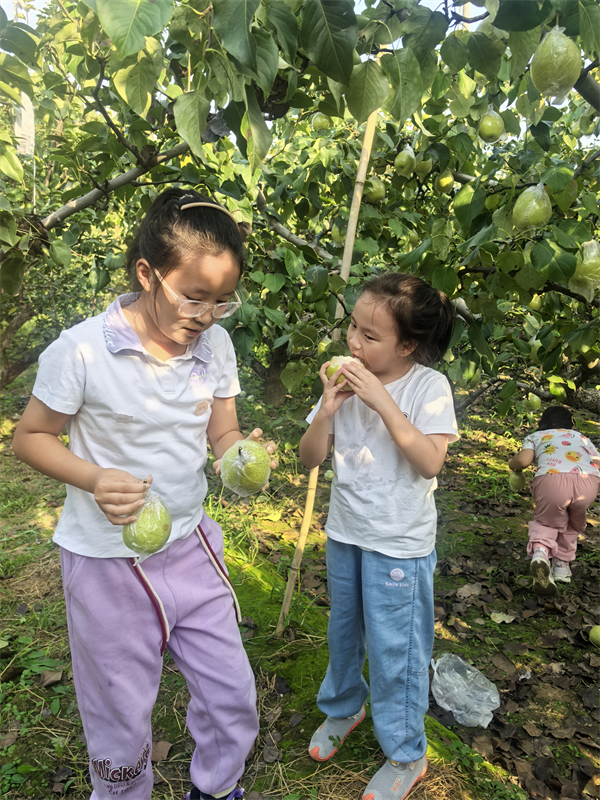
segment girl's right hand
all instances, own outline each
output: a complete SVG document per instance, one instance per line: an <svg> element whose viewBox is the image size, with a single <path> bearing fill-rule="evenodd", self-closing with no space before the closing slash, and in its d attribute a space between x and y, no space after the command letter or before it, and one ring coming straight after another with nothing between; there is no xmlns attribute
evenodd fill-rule
<svg viewBox="0 0 600 800"><path fill-rule="evenodd" d="M93 492L95 500L101 510L112 524L121 526L135 521L135 514L143 505L146 494L152 482L152 476L148 476L145 480L136 478L126 471L113 468L101 469L96 479Z"/></svg>
<svg viewBox="0 0 600 800"><path fill-rule="evenodd" d="M326 416L331 417L341 406L345 400L355 395L353 391L348 391L349 385L346 381L336 386L336 382L343 373L337 372L331 378L327 378L326 371L330 363L329 361L323 364L319 372L324 388L320 409Z"/></svg>

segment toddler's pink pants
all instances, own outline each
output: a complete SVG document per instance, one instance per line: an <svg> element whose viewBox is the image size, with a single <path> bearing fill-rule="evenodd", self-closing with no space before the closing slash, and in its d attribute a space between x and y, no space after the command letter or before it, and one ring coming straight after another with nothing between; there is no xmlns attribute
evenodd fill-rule
<svg viewBox="0 0 600 800"><path fill-rule="evenodd" d="M212 563L196 532L185 539L176 541L165 551L152 555L140 564L144 575L136 575L128 558L91 558L60 550L75 687L88 748L93 792L90 800L151 800L153 780L150 758L152 744L151 715L157 697L162 669L161 647L168 631L168 650L185 678L191 697L187 712L187 726L196 744L190 768L192 783L207 794L223 791L235 784L244 770L244 762L258 732L255 685L252 671L243 648L235 614L233 596L220 571ZM220 564L223 558L223 540L220 526L204 514L201 526Z"/></svg>
<svg viewBox="0 0 600 800"><path fill-rule="evenodd" d="M594 475L577 473L551 473L535 477L530 485L535 502L535 517L529 524L529 540L527 554L532 557L535 546L544 546L548 551L550 556L568 562L575 560L578 535L586 529L586 512L595 499L600 487L600 478Z"/></svg>

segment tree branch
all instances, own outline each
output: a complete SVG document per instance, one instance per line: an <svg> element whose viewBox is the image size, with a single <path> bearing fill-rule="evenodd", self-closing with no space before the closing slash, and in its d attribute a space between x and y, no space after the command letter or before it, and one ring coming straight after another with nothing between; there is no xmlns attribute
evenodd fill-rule
<svg viewBox="0 0 600 800"><path fill-rule="evenodd" d="M99 92L104 80L104 71L105 63L103 59L97 58L100 67L100 71L97 83L95 88L92 92L98 110L105 120L107 124L119 141L127 150L133 154L137 162L140 166L144 166L146 163L138 149L128 141L113 121L99 98Z"/></svg>
<svg viewBox="0 0 600 800"><path fill-rule="evenodd" d="M598 149L583 160L578 168L574 172L574 179L577 179L584 169L595 160L600 159L600 149Z"/></svg>
<svg viewBox="0 0 600 800"><path fill-rule="evenodd" d="M294 234L288 229L280 223L268 212L266 200L261 190L259 190L256 202L258 209L268 222L271 229L276 232L283 238L298 247L309 247L315 251L322 259L329 262L334 266L340 260L324 249L319 246L302 239Z"/></svg>
<svg viewBox="0 0 600 800"><path fill-rule="evenodd" d="M22 307L21 309L8 325L3 333L0 343L0 351L4 353L18 329L24 325L28 320L35 316L36 312L34 307L28 304Z"/></svg>
<svg viewBox="0 0 600 800"><path fill-rule="evenodd" d="M136 167L121 175L107 182L102 189L95 189L84 196L70 202L42 220L43 226L48 230L54 228L71 215L91 206L106 195L125 185L130 184L142 175L148 172L155 166L181 155L189 150L189 146L185 141L156 157L150 165Z"/></svg>
<svg viewBox="0 0 600 800"><path fill-rule="evenodd" d="M597 111L600 112L600 84L597 83L591 74L585 70L583 70L573 88Z"/></svg>

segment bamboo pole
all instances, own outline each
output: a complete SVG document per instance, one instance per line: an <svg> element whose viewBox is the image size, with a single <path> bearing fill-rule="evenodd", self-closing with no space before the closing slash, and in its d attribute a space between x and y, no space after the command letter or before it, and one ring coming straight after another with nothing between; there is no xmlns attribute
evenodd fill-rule
<svg viewBox="0 0 600 800"><path fill-rule="evenodd" d="M362 198L377 120L377 111L373 111L368 118L364 136L354 189L344 249L340 274L346 283L349 277L354 243ZM307 494L303 518L301 528L289 573L282 607L276 629L275 635L280 637L283 632L286 618L289 612L294 588L299 572L305 545L310 526L319 471L318 466L310 470ZM338 299L335 317L340 320L344 314L344 309ZM340 326L334 330L332 338L336 340L340 340Z"/></svg>
<svg viewBox="0 0 600 800"><path fill-rule="evenodd" d="M348 282L352 260L353 249L362 198L377 120L377 111L374 111L368 118L359 162L349 218L340 274L346 283ZM338 299L335 317L341 320L345 310ZM333 333L333 340L339 340L341 335L341 328L337 327Z"/></svg>
<svg viewBox="0 0 600 800"><path fill-rule="evenodd" d="M303 518L295 552L290 569L284 598L280 614L275 633L276 636L281 636L290 607L294 588L299 572L305 545L310 526L314 504L318 475L318 466L310 470L307 494Z"/></svg>

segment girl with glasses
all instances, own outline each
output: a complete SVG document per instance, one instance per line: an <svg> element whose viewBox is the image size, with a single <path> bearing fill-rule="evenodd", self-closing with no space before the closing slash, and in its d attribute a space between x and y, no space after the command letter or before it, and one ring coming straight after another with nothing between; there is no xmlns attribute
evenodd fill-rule
<svg viewBox="0 0 600 800"><path fill-rule="evenodd" d="M242 797L237 784L258 731L254 680L238 631L239 608L223 562L222 529L205 513L207 441L218 461L228 448L241 438L234 401L240 389L231 338L216 322L235 313L241 304L236 289L244 264L243 235L229 211L192 191L169 189L156 198L127 253L127 268L135 291L117 298L105 312L65 331L42 355L32 397L16 430L13 446L18 457L39 471L67 484L67 499L53 539L60 546L74 680L90 758L92 800L103 800L126 793L128 800L151 800L152 784L150 718L159 687L163 652L167 648L185 678L191 695L186 722L196 744L191 763L192 800ZM122 539L122 526L133 521L152 483L172 516L172 534L163 549L138 564ZM69 437L68 449L58 438L66 424ZM256 428L248 438L259 439L263 432Z"/></svg>

